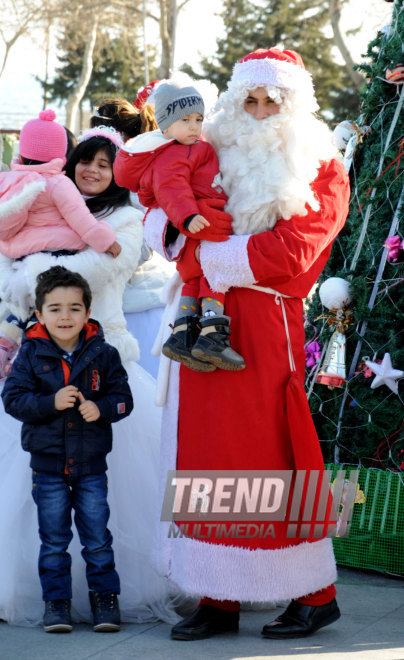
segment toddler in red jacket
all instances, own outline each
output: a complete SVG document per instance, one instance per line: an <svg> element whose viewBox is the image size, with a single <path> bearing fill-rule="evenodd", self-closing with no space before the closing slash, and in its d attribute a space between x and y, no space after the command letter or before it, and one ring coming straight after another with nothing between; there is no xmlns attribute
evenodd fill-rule
<svg viewBox="0 0 404 660"><path fill-rule="evenodd" d="M187 237L177 265L184 284L172 334L162 347L163 354L197 371L211 372L217 367L228 370L241 370L246 366L243 358L231 348L229 339L230 331L230 318L224 314L224 294L212 291L201 270L197 277L187 272L188 254L191 258L200 240L220 241L226 240L231 232L232 217L223 210L227 199L221 187L215 183L220 168L217 157L212 145L200 139L204 112L204 102L199 92L192 86L181 86L172 80L157 86L154 97L156 121L160 129L142 134L128 141L120 150L114 163L114 176L118 184L138 193L139 201L148 208L162 208L168 216L167 236L170 242L180 233Z"/></svg>

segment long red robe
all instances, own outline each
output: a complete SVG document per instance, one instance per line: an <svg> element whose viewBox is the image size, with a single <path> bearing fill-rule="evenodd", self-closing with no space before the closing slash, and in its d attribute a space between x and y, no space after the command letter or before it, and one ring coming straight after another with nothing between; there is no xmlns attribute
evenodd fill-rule
<svg viewBox="0 0 404 660"><path fill-rule="evenodd" d="M306 296L329 258L332 242L344 224L348 212L349 184L345 169L337 160L323 165L313 186L320 201L320 212L309 211L307 216L279 221L273 230L249 237L245 250L228 255L232 243L214 244L211 261L200 259L208 280L215 271L226 281L226 264L231 264L233 285L226 295L226 312L231 318L233 348L244 356L246 367L242 372L217 371L202 374L180 366L179 402L176 397L176 383L171 384L168 408L163 421L162 442L166 459L175 457L175 449L169 450L164 446L172 444L176 429L175 406L178 402L178 445L176 467L180 470L264 470L323 469L320 448L311 420L303 388L305 359L302 298ZM249 538L210 538L206 540L175 538L162 550L164 569L179 586L189 593L221 599L262 601L298 597L325 587L335 580L336 572L330 539L286 538L286 521L274 522L274 535ZM296 370L291 374L284 317L279 297L244 287L253 282L292 297L283 298ZM250 273L244 273L247 262Z"/></svg>

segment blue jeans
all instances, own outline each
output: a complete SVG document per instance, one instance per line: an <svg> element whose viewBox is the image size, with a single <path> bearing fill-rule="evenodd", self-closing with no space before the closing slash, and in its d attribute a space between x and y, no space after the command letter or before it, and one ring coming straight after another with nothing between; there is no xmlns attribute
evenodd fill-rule
<svg viewBox="0 0 404 660"><path fill-rule="evenodd" d="M74 519L82 546L82 555L86 563L86 573L89 589L101 594L120 593L119 577L115 569L114 556L112 548L112 536L107 527L110 512L107 500L108 483L106 474L88 475L71 480L65 475L33 471L33 483L32 494L38 510L39 533L41 541L39 560L39 573L44 601L60 599L70 599L72 595L71 582L71 558L67 550L72 537L72 508L75 512Z"/></svg>

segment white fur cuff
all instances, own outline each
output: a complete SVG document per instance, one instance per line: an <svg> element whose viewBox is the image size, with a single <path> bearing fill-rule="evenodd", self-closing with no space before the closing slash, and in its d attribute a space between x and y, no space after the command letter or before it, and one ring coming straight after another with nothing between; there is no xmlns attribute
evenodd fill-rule
<svg viewBox="0 0 404 660"><path fill-rule="evenodd" d="M186 239L184 235L180 234L175 242L165 248L164 242L168 218L162 208L157 209L151 209L146 215L144 223L144 239L149 246L167 260L172 261L178 260L184 247Z"/></svg>
<svg viewBox="0 0 404 660"><path fill-rule="evenodd" d="M167 216L162 209L151 209L146 215L144 222L144 239L148 245L162 256L165 257L164 244L164 240L165 228L167 220Z"/></svg>
<svg viewBox="0 0 404 660"><path fill-rule="evenodd" d="M248 235L232 235L228 241L220 242L212 242L202 241L200 254L201 264L204 274L208 280L211 288L215 291L225 293L230 287L243 287L251 285L256 281L250 266L248 255L247 246L250 236Z"/></svg>

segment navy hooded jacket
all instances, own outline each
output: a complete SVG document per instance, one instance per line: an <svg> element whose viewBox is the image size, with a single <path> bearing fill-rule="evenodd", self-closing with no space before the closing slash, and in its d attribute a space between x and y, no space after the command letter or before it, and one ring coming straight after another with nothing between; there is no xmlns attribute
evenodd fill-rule
<svg viewBox="0 0 404 660"><path fill-rule="evenodd" d="M6 412L23 422L21 436L23 449L31 453L31 467L38 471L66 473L72 477L101 473L107 469L106 455L112 448L112 422L116 422L129 415L133 408L133 402L126 372L122 365L118 351L104 340L102 329L96 321L91 320L83 326L85 334L83 343L70 370L69 363L63 359L61 351L50 338L44 327L38 322L24 334L21 347L3 389L2 396ZM94 401L102 414L96 422L86 422L78 410L78 399L74 407L59 411L55 409L54 402L56 392L67 385L75 385L86 399Z"/></svg>

